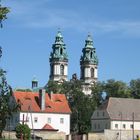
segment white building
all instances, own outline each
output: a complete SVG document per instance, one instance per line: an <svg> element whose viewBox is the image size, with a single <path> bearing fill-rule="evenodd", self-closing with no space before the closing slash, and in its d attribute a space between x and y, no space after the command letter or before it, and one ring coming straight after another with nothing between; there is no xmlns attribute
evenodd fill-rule
<svg viewBox="0 0 140 140"><path fill-rule="evenodd" d="M115 98L111 97L111 98L96 109L93 114L91 118L92 131L96 132L100 132L106 130L104 129L119 130L140 130L140 100L138 99L119 98Z"/></svg>
<svg viewBox="0 0 140 140"><path fill-rule="evenodd" d="M18 113L14 114L13 118L11 118L10 125L11 129L13 129L14 130L18 122L19 123L26 123L31 129L38 130L43 130L45 129L54 131L63 132L67 134L70 134L70 117L71 111L68 104L67 100L64 94L49 94L45 93L45 90L41 90L39 93L27 92L20 92L18 91L14 92L14 95L15 101L21 105L20 110Z"/></svg>

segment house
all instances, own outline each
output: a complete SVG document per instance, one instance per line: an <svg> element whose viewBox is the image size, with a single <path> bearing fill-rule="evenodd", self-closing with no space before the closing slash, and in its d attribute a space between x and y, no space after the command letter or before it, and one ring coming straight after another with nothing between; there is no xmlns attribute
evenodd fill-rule
<svg viewBox="0 0 140 140"><path fill-rule="evenodd" d="M64 94L50 94L46 93L44 89L43 89L38 92L40 93L30 92L23 92L17 91L13 93L15 101L19 104L20 104L20 110L18 113L14 114L10 121L10 126L11 130L14 130L18 122L23 123L24 123L28 125L31 129L38 130L42 130L63 132L67 135L68 134L70 134L70 117L71 111L68 104L67 100Z"/></svg>
<svg viewBox="0 0 140 140"><path fill-rule="evenodd" d="M101 132L105 130L105 129L116 130L140 130L140 101L139 99L121 98L115 98L111 97L111 98L96 109L93 114L91 118L92 131L97 132Z"/></svg>

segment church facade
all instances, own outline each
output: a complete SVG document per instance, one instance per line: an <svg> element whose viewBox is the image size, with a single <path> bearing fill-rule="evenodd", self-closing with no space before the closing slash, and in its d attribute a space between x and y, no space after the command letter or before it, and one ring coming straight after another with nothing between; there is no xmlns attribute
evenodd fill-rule
<svg viewBox="0 0 140 140"><path fill-rule="evenodd" d="M82 55L80 59L80 79L82 82L83 92L86 94L91 94L91 87L97 82L98 76L98 59L96 54L96 50L94 46L93 45L93 41L91 36L90 33L85 41L85 46L82 50ZM55 42L52 46L52 51L50 55L50 75L49 80L51 80L61 83L64 81L68 81L68 57L66 49L66 45L63 40L63 37L60 31L59 30L55 38Z"/></svg>

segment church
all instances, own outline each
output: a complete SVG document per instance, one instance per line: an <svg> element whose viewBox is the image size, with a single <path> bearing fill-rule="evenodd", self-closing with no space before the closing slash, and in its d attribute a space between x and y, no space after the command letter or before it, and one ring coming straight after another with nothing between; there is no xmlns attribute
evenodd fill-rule
<svg viewBox="0 0 140 140"><path fill-rule="evenodd" d="M82 82L83 91L86 95L91 94L91 87L97 82L98 76L98 59L96 54L96 50L94 46L93 47L93 42L92 38L90 34L88 34L87 38L85 41L85 46L82 50L82 54L80 60L80 79ZM52 53L51 51L49 62L50 60L50 73L49 80L51 80L61 83L64 81L68 81L68 56L66 48L66 44L64 42L63 37L61 31L58 31L56 36L54 44L52 46Z"/></svg>

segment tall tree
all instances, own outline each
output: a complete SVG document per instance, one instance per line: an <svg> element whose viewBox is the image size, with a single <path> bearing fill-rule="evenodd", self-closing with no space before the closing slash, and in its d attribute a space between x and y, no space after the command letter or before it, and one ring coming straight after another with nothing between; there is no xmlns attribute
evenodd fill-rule
<svg viewBox="0 0 140 140"><path fill-rule="evenodd" d="M7 118L8 120L12 115L12 113L18 110L18 105L17 105L13 102L12 89L8 84L6 80L5 74L7 73L2 69L0 69L0 138L2 137L2 133L6 125ZM2 55L2 51L0 47L0 56Z"/></svg>
<svg viewBox="0 0 140 140"><path fill-rule="evenodd" d="M89 132L91 127L90 120L92 114L95 107L94 106L95 104L90 96L86 95L82 92L82 82L76 78L74 77L73 79L68 82L64 82L62 85L61 90L62 94L63 92L67 97L72 113L71 116L71 132L74 133L79 133L77 134L85 133Z"/></svg>

